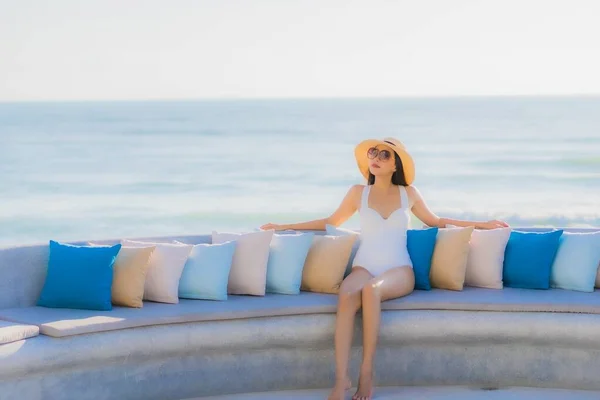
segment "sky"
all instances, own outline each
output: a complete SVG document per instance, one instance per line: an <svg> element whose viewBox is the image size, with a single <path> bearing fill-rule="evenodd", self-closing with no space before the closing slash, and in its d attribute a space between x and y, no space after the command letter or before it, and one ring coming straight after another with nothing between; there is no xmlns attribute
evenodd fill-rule
<svg viewBox="0 0 600 400"><path fill-rule="evenodd" d="M600 23L600 1L594 0L396 0L213 0L0 0L0 101L184 99L225 98L384 97L425 97L436 96L600 94Z"/></svg>

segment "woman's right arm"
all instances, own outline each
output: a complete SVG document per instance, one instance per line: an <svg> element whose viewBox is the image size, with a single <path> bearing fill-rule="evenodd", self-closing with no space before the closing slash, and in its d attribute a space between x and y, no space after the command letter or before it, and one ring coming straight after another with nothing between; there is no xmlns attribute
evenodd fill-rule
<svg viewBox="0 0 600 400"><path fill-rule="evenodd" d="M325 230L327 225L339 226L350 218L357 210L361 197L363 185L354 185L349 190L336 211L327 218L292 224L266 224L260 227L260 229L267 230L271 229L278 230Z"/></svg>

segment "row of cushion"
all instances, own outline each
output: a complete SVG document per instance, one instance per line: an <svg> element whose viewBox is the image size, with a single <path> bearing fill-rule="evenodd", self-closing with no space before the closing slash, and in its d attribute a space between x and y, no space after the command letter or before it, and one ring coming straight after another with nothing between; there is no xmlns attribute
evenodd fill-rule
<svg viewBox="0 0 600 400"><path fill-rule="evenodd" d="M415 288L427 290L432 287L453 290L462 290L465 285L493 289L501 289L505 286L514 288L541 289L557 288L589 292L600 286L600 231L581 233L565 232L561 229L554 229L544 232L526 232L504 228L485 230L479 230L472 227L458 227L450 225L442 229L433 228L412 230L408 230L407 243L415 274ZM328 234L351 235L359 238L353 249L354 253L360 244L360 234L353 231L327 226Z"/></svg>
<svg viewBox="0 0 600 400"><path fill-rule="evenodd" d="M336 293L342 280L356 238L352 236L315 235L311 232L292 232L279 235L270 230L244 233L223 233L213 232L212 243L191 245L175 241L167 242L148 242L124 240L114 245L99 245L92 243L80 246L50 241L50 252L46 279L37 304L44 307L110 310L115 305L130 307L143 307L143 300L167 303L178 303L180 298L215 300L226 300L228 294L237 294L261 296L266 293L297 294L302 290L327 293Z"/></svg>
<svg viewBox="0 0 600 400"><path fill-rule="evenodd" d="M40 306L110 310L113 304L129 307L142 307L144 300L176 304L180 298L226 300L228 294L236 294L262 296L266 293L297 294L302 290L336 294L343 279L349 274L354 256L360 243L359 233L328 226L326 235L317 235L311 232L287 232L259 231L243 233L212 233L212 243L192 245L173 241L165 243L124 240L113 246L100 245L74 246L51 241L47 278L38 302ZM509 228L476 231L471 227L413 229L408 231L408 249L415 272L415 288L426 290L434 288L462 290L463 285L499 289L504 286L541 289L552 287L593 292L600 259L600 232L584 233L564 233L560 230L538 233L513 231Z"/></svg>

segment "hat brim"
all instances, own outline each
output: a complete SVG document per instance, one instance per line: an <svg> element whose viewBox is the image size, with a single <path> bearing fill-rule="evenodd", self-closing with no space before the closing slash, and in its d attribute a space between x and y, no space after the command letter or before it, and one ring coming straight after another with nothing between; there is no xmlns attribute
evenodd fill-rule
<svg viewBox="0 0 600 400"><path fill-rule="evenodd" d="M415 165L412 156L405 150L394 146L382 140L374 139L367 139L358 144L355 148L355 156L359 170L366 180L369 176L369 160L367 156L367 152L369 148L382 145L392 149L400 158L402 162L406 182L409 186L414 181L415 173Z"/></svg>

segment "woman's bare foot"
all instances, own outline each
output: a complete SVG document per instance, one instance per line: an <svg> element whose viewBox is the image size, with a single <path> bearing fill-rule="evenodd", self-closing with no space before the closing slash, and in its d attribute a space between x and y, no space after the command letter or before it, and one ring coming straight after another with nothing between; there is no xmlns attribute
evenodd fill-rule
<svg viewBox="0 0 600 400"><path fill-rule="evenodd" d="M356 393L353 395L352 400L371 400L373 395L372 380L372 371L361 370L358 387Z"/></svg>
<svg viewBox="0 0 600 400"><path fill-rule="evenodd" d="M340 381L336 381L335 385L330 394L328 398L328 400L344 400L345 396L345 392L352 386L351 381L347 376L346 378Z"/></svg>

